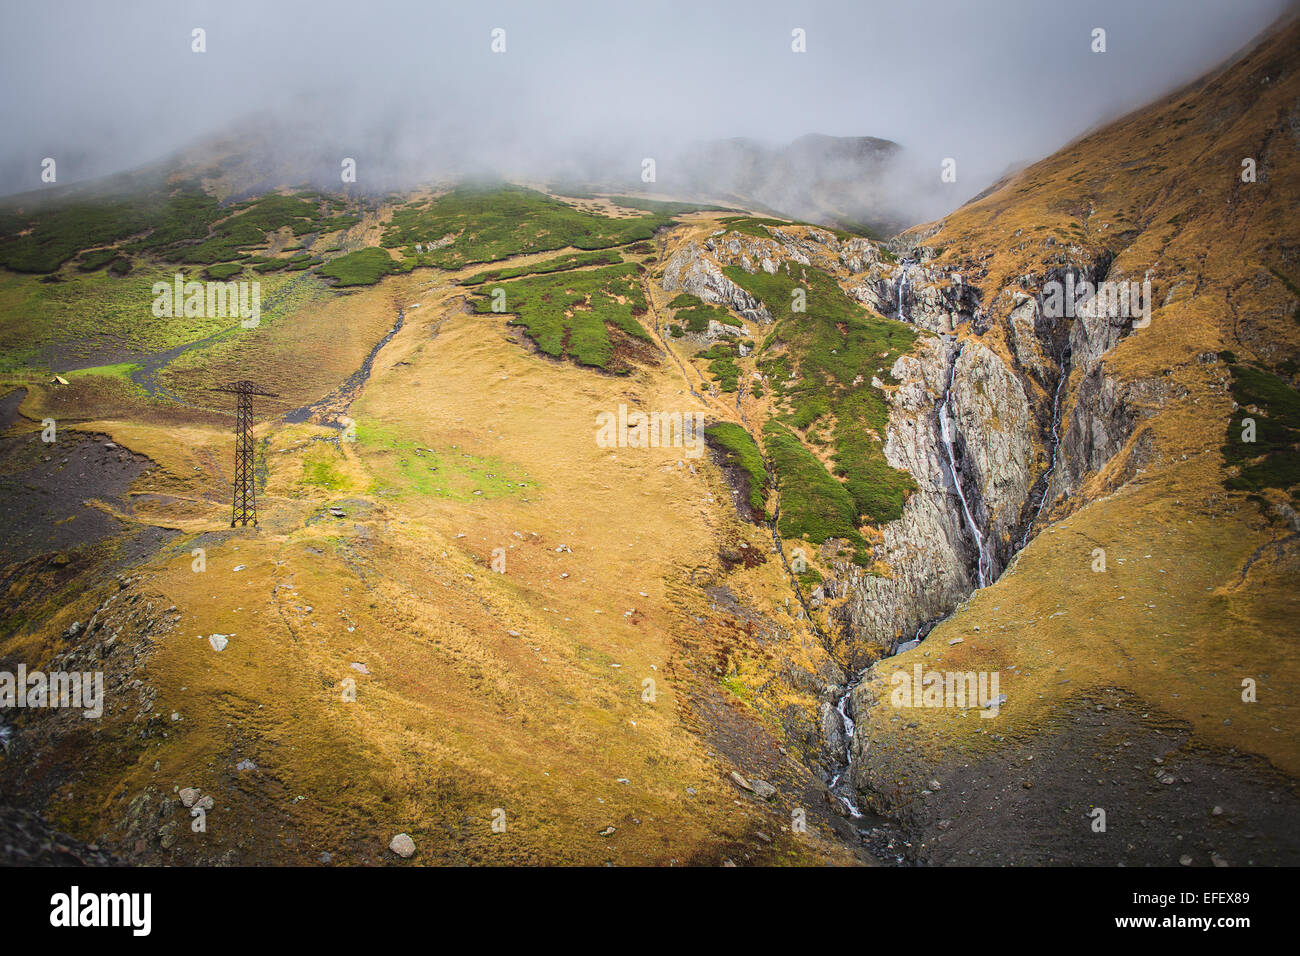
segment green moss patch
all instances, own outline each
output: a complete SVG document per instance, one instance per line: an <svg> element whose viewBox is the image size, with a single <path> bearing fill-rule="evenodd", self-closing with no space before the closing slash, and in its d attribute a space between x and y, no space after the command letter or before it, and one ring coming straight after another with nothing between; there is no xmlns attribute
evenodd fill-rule
<svg viewBox="0 0 1300 956"><path fill-rule="evenodd" d="M437 450L426 447L406 436L397 427L375 422L358 422L356 430L356 440L367 466L375 476L375 493L400 497L412 496L446 498L466 502L497 498L520 492L533 485L530 477L497 459L470 455L456 448Z"/></svg>
<svg viewBox="0 0 1300 956"><path fill-rule="evenodd" d="M1238 473L1224 482L1226 488L1257 493L1269 488L1291 492L1300 482L1300 394L1277 375L1255 366L1230 362L1233 396L1239 407L1229 420L1222 450L1226 464L1239 467ZM1254 442L1246 442L1243 437L1247 430L1246 419L1254 420ZM1300 498L1292 491L1292 502L1300 505Z"/></svg>
<svg viewBox="0 0 1300 956"><path fill-rule="evenodd" d="M479 262L492 262L518 254L555 250L569 246L589 250L604 249L650 239L656 230L671 221L669 215L653 214L619 220L586 212L534 190L513 186L489 188L461 188L428 202L397 208L381 242L389 248L404 247L423 264L452 269ZM448 243L430 251L415 252L414 245L440 241L449 236L454 237Z"/></svg>
<svg viewBox="0 0 1300 956"><path fill-rule="evenodd" d="M496 289L504 290L504 311L514 316L510 324L521 327L541 352L556 358L569 357L579 364L619 372L628 371L627 363L616 359L616 346L608 330L617 329L636 339L649 342L650 337L636 317L646 312L647 308L636 265L626 264L596 269L545 275L522 279L492 287L481 286L473 305L478 313L492 313Z"/></svg>
<svg viewBox="0 0 1300 956"><path fill-rule="evenodd" d="M707 441L723 455L725 467L738 469L746 478L749 508L754 515L765 520L768 516L765 509L766 491L770 480L758 446L748 431L738 424L725 422L707 427L704 433Z"/></svg>
<svg viewBox="0 0 1300 956"><path fill-rule="evenodd" d="M334 259L323 265L317 270L319 275L336 280L336 287L343 287L375 284L383 277L398 271L402 268L385 249L372 247L362 249ZM291 260L286 266L291 269L295 267L295 262ZM311 264L308 260L299 269Z"/></svg>
<svg viewBox="0 0 1300 956"><path fill-rule="evenodd" d="M491 281L502 281L529 275L538 275L603 265L619 264L623 261L620 253L615 251L596 252L571 254L529 265L491 270L481 272L460 281L461 285L475 285Z"/></svg>
<svg viewBox="0 0 1300 956"><path fill-rule="evenodd" d="M914 345L917 333L907 325L871 314L847 296L831 276L814 268L788 263L775 274L748 273L737 267L727 267L724 274L763 302L777 323L760 348L756 366L768 376L770 389L779 400L779 419L790 428L805 432L810 442L829 444L835 474L845 480L843 488L855 507L855 528L861 519L883 524L900 516L908 494L916 487L910 474L892 467L884 459L883 443L888 417L888 404L873 378L887 384L893 381L890 370L895 360ZM821 424L832 423L829 439L822 435ZM805 310L796 311L801 297Z"/></svg>

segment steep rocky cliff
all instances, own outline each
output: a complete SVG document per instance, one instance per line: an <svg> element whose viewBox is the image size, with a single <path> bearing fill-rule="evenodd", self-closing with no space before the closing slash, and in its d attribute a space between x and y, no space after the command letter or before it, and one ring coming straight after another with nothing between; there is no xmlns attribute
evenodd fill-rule
<svg viewBox="0 0 1300 956"><path fill-rule="evenodd" d="M972 593L970 546L955 549L967 571L931 588L909 621L943 607L954 612L917 648L876 666L853 691L852 775L863 801L911 820L928 837L925 857L937 863L1017 859L1228 864L1296 858L1296 841L1286 838L1266 852L1241 838L1241 827L1279 832L1268 806L1295 814L1294 776L1300 768L1295 736L1279 732L1295 698L1273 675L1297 672L1284 615L1295 614L1300 555L1291 523L1297 478L1294 440L1252 450L1245 419L1257 415L1285 436L1300 360L1296 283L1300 254L1290 213L1300 202L1300 29L1293 21L1257 49L1204 80L1081 140L937 223L911 230L891 245L916 263L865 262L857 298L903 318L939 332L955 329L959 342L951 399L958 471L976 526L990 540L990 585ZM996 720L972 702L953 710L899 709L892 678L914 666L1001 676ZM868 641L880 632L878 616L891 613L886 588L851 574L846 626ZM1079 844L1071 837L1098 805L1128 821L1125 839ZM890 435L926 435L902 386L892 396ZM919 512L941 469L930 455L906 459L921 488L907 508ZM1056 287L1097 286L1097 297L1062 315ZM1200 803L1233 802L1236 830L1207 825ZM1242 692L1243 675L1275 687L1268 703ZM1019 845L988 845L988 829L1024 832ZM927 529L957 529L950 502ZM1262 172L1243 177L1244 157Z"/></svg>

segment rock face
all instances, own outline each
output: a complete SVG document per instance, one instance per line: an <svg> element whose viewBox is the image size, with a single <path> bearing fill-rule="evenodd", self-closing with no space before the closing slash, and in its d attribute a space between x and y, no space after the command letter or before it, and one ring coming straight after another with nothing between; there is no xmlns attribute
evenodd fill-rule
<svg viewBox="0 0 1300 956"><path fill-rule="evenodd" d="M959 273L935 267L931 251L921 245L897 246L902 262L866 238L840 240L823 229L771 228L769 239L726 230L682 248L668 261L663 287L686 291L760 321L771 321L764 307L722 273L726 265L771 273L805 263L847 277L846 291L869 308L931 332L891 369L898 386L885 390L891 406L884 452L889 464L908 471L918 482L899 519L882 528L873 548L873 574L843 562L827 584L847 599L832 612L850 646L889 651L950 612L985 579L990 584L1007 567L1039 512L1038 501L1054 502L1102 466L1124 446L1135 425L1131 397L1105 372L1104 355L1131 329L1131 320L1083 310L1076 316L1045 315L1042 291L1052 281L1072 286L1108 279L1109 255L1090 261L1072 247L1061 249L1044 272L1022 276L992 297ZM939 415L946 402L951 449L943 441Z"/></svg>
<svg viewBox="0 0 1300 956"><path fill-rule="evenodd" d="M8 806L0 808L0 857L7 866L122 866L124 861L92 844L87 844L58 831L38 814L29 810Z"/></svg>
<svg viewBox="0 0 1300 956"><path fill-rule="evenodd" d="M947 613L974 588L975 546L961 526L954 487L948 475L937 416L957 349L956 342L938 337L920 339L912 353L900 357L890 371L901 384L890 393L891 409L884 452L889 465L907 470L916 478L918 489L908 498L901 517L882 528L882 538L874 549L874 557L885 566L885 575L866 574L849 564L839 567L847 600L837 611L837 620L855 642L867 642L887 650L900 640L910 639L923 624Z"/></svg>
<svg viewBox="0 0 1300 956"><path fill-rule="evenodd" d="M981 292L953 275L947 287L926 267L906 262L897 267L858 255L865 278L850 291L865 304L941 334L959 323L975 334L957 341L946 334L922 340L892 371L902 384L892 392L886 455L892 465L909 470L919 485L899 519L884 528L874 556L889 569L884 578L841 567L849 596L838 619L850 639L892 650L926 624L948 614L977 587L979 553L951 476L955 472L975 526L986 543L986 581L997 580L1028 536L1040 511L1049 511L1127 447L1129 472L1145 463L1146 446L1129 440L1146 409L1164 402L1159 382L1122 381L1107 370L1107 352L1133 330L1133 319L1084 310L1072 317L1045 313L1043 296L1027 293L1052 281L1127 281L1107 275L1109 256L1094 262L1063 259L1045 274L1019 276L1018 284L999 290L988 313L980 313ZM873 788L863 734L850 742L853 785L861 790ZM948 467L939 420L946 393L954 469ZM856 713L870 709L865 686L854 688L850 699ZM995 348L999 339L1011 355L1008 363ZM844 739L828 729L828 741Z"/></svg>
<svg viewBox="0 0 1300 956"><path fill-rule="evenodd" d="M1002 571L1014 553L1034 482L1045 466L1036 454L1035 433L1051 421L1038 422L1019 371L979 339L957 340L947 333L960 326L977 331L990 320L980 311L981 291L957 274L932 267L924 250L913 250L922 261L896 261L877 244L861 237L842 241L820 229L774 228L768 239L727 230L681 248L667 263L663 284L668 291L683 290L766 322L771 320L761 306L721 272L725 265L770 272L810 264L841 276L848 272L847 292L869 307L937 334L923 336L911 354L901 357L891 371L899 385L885 390L891 407L884 451L887 462L912 474L918 485L899 519L882 528L873 549L874 574L847 563L839 564L827 586L847 599L832 612L851 646L889 650L948 613L978 585L981 562L975 531L983 543L983 569L989 581ZM1022 295L1025 305L1018 314L1024 358L1016 360L1054 388L1056 370L1040 340L1036 301ZM949 421L958 492L938 416L950 386ZM963 495L970 510L974 532L960 501Z"/></svg>
<svg viewBox="0 0 1300 956"><path fill-rule="evenodd" d="M772 316L760 302L723 274L716 261L703 253L699 245L692 242L677 252L666 265L662 283L665 290L671 292L682 291L696 296L706 302L725 306L734 310L746 319L767 324L772 322Z"/></svg>
<svg viewBox="0 0 1300 956"><path fill-rule="evenodd" d="M978 327L983 320L978 292L957 273L949 273L906 259L899 263L887 262L878 255L874 258L849 248L866 240L854 240L845 244L840 260L853 273L861 272L862 276L847 287L846 291L860 302L880 313L937 333L950 333L965 322Z"/></svg>
<svg viewBox="0 0 1300 956"><path fill-rule="evenodd" d="M1073 404L1062 424L1061 451L1046 496L1046 502L1053 503L1075 491L1086 475L1101 469L1123 446L1132 430L1134 417L1125 400L1125 394L1116 379L1107 374L1104 362L1097 360L1072 375L1075 392Z"/></svg>
<svg viewBox="0 0 1300 956"><path fill-rule="evenodd" d="M1021 522L1021 514L1033 481L1034 448L1031 438L1034 419L1022 384L993 351L976 340L966 343L958 354L952 382L951 406L956 434L960 439L961 476L966 497L984 537L991 566L989 574L990 582L1005 568L1014 551Z"/></svg>
<svg viewBox="0 0 1300 956"><path fill-rule="evenodd" d="M911 472L919 488L908 498L902 517L884 527L873 557L884 566L885 575L865 574L848 565L840 566L848 599L839 610L839 621L852 640L890 649L915 635L922 626L950 613L978 584L976 538L967 525L939 425L940 408L951 383L949 410L956 474L981 537L986 541L986 573L990 580L1004 568L1014 551L1023 508L1033 481L1034 449L1031 437L1033 416L1022 384L998 355L975 339L960 344L949 337L934 336L921 339L911 354L900 357L891 371L900 384L892 393L885 456L891 465Z"/></svg>

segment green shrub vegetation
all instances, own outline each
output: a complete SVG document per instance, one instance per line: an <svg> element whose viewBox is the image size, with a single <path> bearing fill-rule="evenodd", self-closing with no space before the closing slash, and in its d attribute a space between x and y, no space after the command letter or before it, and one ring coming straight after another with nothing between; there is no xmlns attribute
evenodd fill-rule
<svg viewBox="0 0 1300 956"><path fill-rule="evenodd" d="M633 209L669 218L693 212L720 211L728 211L727 207L710 204L704 204L646 199L626 196L612 196L608 199L616 205L628 209Z"/></svg>
<svg viewBox="0 0 1300 956"><path fill-rule="evenodd" d="M128 200L107 202L69 202L39 211L32 217L9 217L7 234L0 241L0 264L14 271L39 274L54 272L82 250L117 242L146 228L148 221L147 210ZM32 230L24 235L12 234L26 229Z"/></svg>
<svg viewBox="0 0 1300 956"><path fill-rule="evenodd" d="M720 391L726 393L736 392L741 371L736 362L738 350L735 342L728 340L716 342L708 348L697 353L695 358L709 361L709 372L712 380L718 383Z"/></svg>
<svg viewBox="0 0 1300 956"><path fill-rule="evenodd" d="M415 243L434 242L453 234L454 239L442 247L418 254L423 264L452 269L475 263L496 261L517 254L549 251L570 246L588 250L604 249L650 239L656 230L671 221L668 215L653 213L638 217L616 219L585 212L535 190L508 185L496 187L463 187L428 202L409 204L396 210L381 242L389 248L404 247L413 255Z"/></svg>
<svg viewBox="0 0 1300 956"><path fill-rule="evenodd" d="M748 273L737 267L727 267L724 274L763 302L775 319L775 326L760 348L756 366L768 376L769 386L782 407L779 419L791 428L808 432L810 442L819 440L819 425L830 424L834 473L845 480L843 487L855 507L856 517L881 524L898 518L915 483L909 473L891 467L884 458L882 441L888 421L888 406L880 389L871 384L873 377L887 383L893 381L889 370L898 356L912 347L917 333L907 325L873 315L846 296L832 277L817 269L787 262L776 274ZM795 290L803 290L805 311L794 312Z"/></svg>
<svg viewBox="0 0 1300 956"><path fill-rule="evenodd" d="M688 332L701 333L706 331L711 319L731 327L742 328L741 321L724 308L706 303L694 295L682 292L669 303L669 307L677 310L674 317Z"/></svg>
<svg viewBox="0 0 1300 956"><path fill-rule="evenodd" d="M337 287L343 287L375 284L383 277L398 271L399 265L384 248L368 247L336 258L321 266L316 272L323 277L335 279ZM304 268L312 263L305 261L303 265L297 265L292 258L285 264L289 269Z"/></svg>
<svg viewBox="0 0 1300 956"><path fill-rule="evenodd" d="M460 281L461 285L477 285L485 282L506 280L529 275L537 275L601 265L613 265L623 262L620 252L615 251L595 252L570 254L530 265L490 270L478 273Z"/></svg>
<svg viewBox="0 0 1300 956"><path fill-rule="evenodd" d="M206 279L218 281L226 281L231 279L236 275L242 273L244 266L240 263L226 263L224 264L216 264L209 266L204 270L203 274Z"/></svg>
<svg viewBox="0 0 1300 956"><path fill-rule="evenodd" d="M1226 464L1239 468L1237 475L1224 480L1226 488L1257 493L1269 487L1291 492L1300 481L1300 394L1275 374L1255 366L1230 362L1233 396L1239 407L1230 418L1222 450ZM1254 420L1254 442L1243 441L1247 417ZM1293 492L1291 498L1293 504L1300 505L1300 496Z"/></svg>
<svg viewBox="0 0 1300 956"><path fill-rule="evenodd" d="M723 453L725 465L740 469L747 477L749 507L754 514L766 520L767 516L765 508L766 492L769 480L760 450L749 432L738 424L723 422L705 428L705 436L709 443Z"/></svg>
<svg viewBox="0 0 1300 956"><path fill-rule="evenodd" d="M225 208L204 191L197 179L170 185L155 185L128 193L107 194L98 199L54 200L27 213L0 212L0 264L18 272L51 273L82 251L125 241L124 250L166 262L207 265L238 260L245 249L266 245L269 233L287 226L297 235L345 228L360 220L355 216L341 214L345 201L310 191L287 195L272 193ZM90 272L112 261L106 249L84 256L79 266Z"/></svg>
<svg viewBox="0 0 1300 956"><path fill-rule="evenodd" d="M93 250L82 253L76 267L83 272L93 272L106 266L119 256L118 249L111 248Z"/></svg>
<svg viewBox="0 0 1300 956"><path fill-rule="evenodd" d="M785 539L803 538L815 544L820 544L831 538L843 538L862 549L866 543L858 528L858 512L854 501L843 484L832 476L791 430L773 419L764 426L764 443L776 477L780 496L779 532Z"/></svg>
<svg viewBox="0 0 1300 956"><path fill-rule="evenodd" d="M782 220L744 216L724 217L719 221L729 229L745 235L761 238L772 238L767 226L782 227L791 224Z"/></svg>
<svg viewBox="0 0 1300 956"><path fill-rule="evenodd" d="M635 264L624 264L589 270L551 274L517 280L504 284L506 311L515 316L510 324L520 326L542 353L558 358L568 356L579 364L614 371L627 371L626 365L615 360L615 345L607 327L612 327L640 340L650 341L650 336L635 317L648 311ZM481 286L474 301L476 312L491 313L493 304L492 289Z"/></svg>

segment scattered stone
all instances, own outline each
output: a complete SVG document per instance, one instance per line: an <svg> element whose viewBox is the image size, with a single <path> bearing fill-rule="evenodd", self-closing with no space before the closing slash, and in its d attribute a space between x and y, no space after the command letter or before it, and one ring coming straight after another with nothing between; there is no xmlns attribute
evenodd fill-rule
<svg viewBox="0 0 1300 956"><path fill-rule="evenodd" d="M63 632L63 639L69 639L73 638L82 630L82 625L80 621L75 621Z"/></svg>
<svg viewBox="0 0 1300 956"><path fill-rule="evenodd" d="M735 771L731 771L730 776L734 783L742 789L749 792L753 792L753 789L750 784L742 775Z"/></svg>
<svg viewBox="0 0 1300 956"><path fill-rule="evenodd" d="M211 811L214 807L215 804L214 799L211 795L200 797L195 806L205 811Z"/></svg>
<svg viewBox="0 0 1300 956"><path fill-rule="evenodd" d="M1217 816L1221 816L1224 812L1222 807L1216 805L1212 810L1212 815Z"/></svg>
<svg viewBox="0 0 1300 956"><path fill-rule="evenodd" d="M257 765L250 759L246 758L240 761L236 766L236 770L241 771L246 771L257 770Z"/></svg>
<svg viewBox="0 0 1300 956"><path fill-rule="evenodd" d="M928 782L929 789L933 791L937 791L941 790L941 783L937 780L933 779Z"/></svg>
<svg viewBox="0 0 1300 956"><path fill-rule="evenodd" d="M402 858L410 858L414 853L416 848L413 840L407 833L400 833L393 837L389 845L389 849Z"/></svg>
<svg viewBox="0 0 1300 956"><path fill-rule="evenodd" d="M351 662L350 667L360 673L367 675L371 673L365 663L359 662Z"/></svg>
<svg viewBox="0 0 1300 956"><path fill-rule="evenodd" d="M180 790L179 796L184 806L188 808L194 807L201 795L199 790L189 787Z"/></svg>
<svg viewBox="0 0 1300 956"><path fill-rule="evenodd" d="M323 852L319 855L318 859L321 864L326 865L330 864L332 860L332 855L328 852Z"/></svg>
<svg viewBox="0 0 1300 956"><path fill-rule="evenodd" d="M342 518L346 516L346 512L342 508L335 506L328 509L330 515L337 518Z"/></svg>
<svg viewBox="0 0 1300 956"><path fill-rule="evenodd" d="M1181 865L1186 866L1191 866L1193 861L1191 856L1185 854L1180 857L1179 861Z"/></svg>
<svg viewBox="0 0 1300 956"><path fill-rule="evenodd" d="M752 788L755 795L764 800L769 800L776 796L777 792L776 788L766 781L759 779L754 779L751 783Z"/></svg>
<svg viewBox="0 0 1300 956"><path fill-rule="evenodd" d="M1211 861L1215 867L1229 867L1230 865L1228 861L1222 857L1217 852L1212 851L1210 855Z"/></svg>
<svg viewBox="0 0 1300 956"><path fill-rule="evenodd" d="M233 568L233 572L238 572L246 569L246 565L238 565Z"/></svg>
<svg viewBox="0 0 1300 956"><path fill-rule="evenodd" d="M610 825L597 832L600 837L608 837L615 833L616 829L614 826Z"/></svg>
<svg viewBox="0 0 1300 956"><path fill-rule="evenodd" d="M229 643L227 635L215 633L209 636L208 640L214 651L220 652L224 650Z"/></svg>
<svg viewBox="0 0 1300 956"><path fill-rule="evenodd" d="M948 645L951 646L957 645L963 643L963 638L958 637L948 641Z"/></svg>
<svg viewBox="0 0 1300 956"><path fill-rule="evenodd" d="M177 828L175 822L174 821L164 824L159 830L160 844L163 849L170 849L177 841Z"/></svg>

